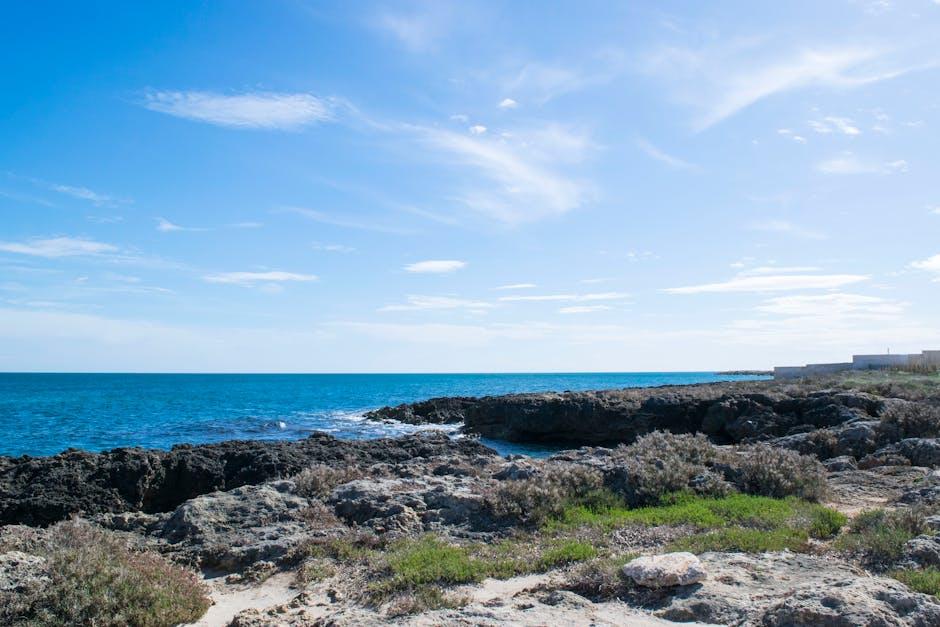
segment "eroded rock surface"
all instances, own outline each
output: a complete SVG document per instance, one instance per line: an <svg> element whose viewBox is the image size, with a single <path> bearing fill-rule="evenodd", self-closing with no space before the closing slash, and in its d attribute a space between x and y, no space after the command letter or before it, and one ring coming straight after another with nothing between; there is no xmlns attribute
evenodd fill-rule
<svg viewBox="0 0 940 627"><path fill-rule="evenodd" d="M377 440L342 441L320 432L300 441L234 441L196 446L182 445L166 451L131 448L93 453L72 450L50 457L0 457L0 524L46 525L66 518L75 513L88 514L139 511L149 513L168 512L195 496L288 477L315 463L356 465L391 464L434 458L452 461L477 456L495 457L495 452L471 440L452 440L442 433L430 432L419 436Z"/></svg>

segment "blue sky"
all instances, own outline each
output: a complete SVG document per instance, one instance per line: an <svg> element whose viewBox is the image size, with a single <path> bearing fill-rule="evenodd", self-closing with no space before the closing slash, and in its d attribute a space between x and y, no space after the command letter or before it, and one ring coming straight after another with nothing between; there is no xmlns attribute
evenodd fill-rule
<svg viewBox="0 0 940 627"><path fill-rule="evenodd" d="M853 352L903 352L940 347L940 2L929 0L800 2L340 3L275 1L236 3L13 3L0 23L0 362L2 370L330 372L675 370L756 367L843 359Z"/></svg>

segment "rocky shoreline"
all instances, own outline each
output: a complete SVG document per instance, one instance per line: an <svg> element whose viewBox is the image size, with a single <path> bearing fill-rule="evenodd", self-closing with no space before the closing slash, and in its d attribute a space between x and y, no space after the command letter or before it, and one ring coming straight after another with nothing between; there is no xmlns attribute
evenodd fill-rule
<svg viewBox="0 0 940 627"><path fill-rule="evenodd" d="M342 441L321 433L295 442L237 441L159 451L130 448L96 453L69 451L50 457L0 458L0 614L3 624L57 624L39 610L51 606L63 577L61 549L72 535L104 534L135 555L154 555L169 568L196 569L215 603L201 623L239 626L276 625L448 624L467 625L538 624L663 625L671 621L740 625L940 625L940 603L929 584L940 566L940 387L934 379L876 379L857 382L844 380L794 384L747 382L610 391L438 399L374 411L369 418L423 424L461 424L464 434L572 447L547 459L505 458L470 437L455 439L436 431L374 441ZM190 615L194 621L205 609L194 601Z"/></svg>

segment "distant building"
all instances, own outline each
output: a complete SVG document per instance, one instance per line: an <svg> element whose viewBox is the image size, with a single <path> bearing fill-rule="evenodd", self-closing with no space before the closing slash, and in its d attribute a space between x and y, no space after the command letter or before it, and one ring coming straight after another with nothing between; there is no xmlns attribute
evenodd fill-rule
<svg viewBox="0 0 940 627"><path fill-rule="evenodd" d="M822 375L851 370L870 370L900 368L935 368L940 367L940 350L926 350L916 354L878 354L854 355L851 362L828 363L822 364L808 364L804 366L779 366L774 368L774 379L790 379Z"/></svg>

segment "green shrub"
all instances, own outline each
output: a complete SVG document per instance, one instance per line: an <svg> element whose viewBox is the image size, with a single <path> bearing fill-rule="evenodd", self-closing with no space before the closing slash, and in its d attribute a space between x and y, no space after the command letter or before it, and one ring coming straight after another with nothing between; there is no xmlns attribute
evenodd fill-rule
<svg viewBox="0 0 940 627"><path fill-rule="evenodd" d="M543 552L538 562L539 570L548 570L558 566L580 561L591 559L597 555L597 550L591 545L583 542L572 540L567 540Z"/></svg>
<svg viewBox="0 0 940 627"><path fill-rule="evenodd" d="M836 543L837 548L858 555L869 567L879 569L887 568L899 560L903 555L905 544L911 539L927 531L924 518L932 511L918 506L890 511L882 509L871 510L861 513L851 521L849 531L838 539Z"/></svg>
<svg viewBox="0 0 940 627"><path fill-rule="evenodd" d="M48 537L38 553L47 559L50 583L28 600L21 599L21 612L11 616L4 607L0 609L3 624L42 625L94 625L98 627L160 627L192 622L200 618L210 605L206 589L193 572L174 565L155 553L133 550L117 535L82 521L75 520L60 523L49 529Z"/></svg>
<svg viewBox="0 0 940 627"><path fill-rule="evenodd" d="M895 570L889 573L889 576L903 583L913 590L920 593L929 594L940 598L940 569L933 567L921 569L905 569Z"/></svg>
<svg viewBox="0 0 940 627"><path fill-rule="evenodd" d="M449 584L469 583L479 581L485 574L485 569L470 558L467 549L449 544L429 535L416 541L403 544L400 548L394 549L388 557L388 564L394 580L402 587L415 586L432 583Z"/></svg>

